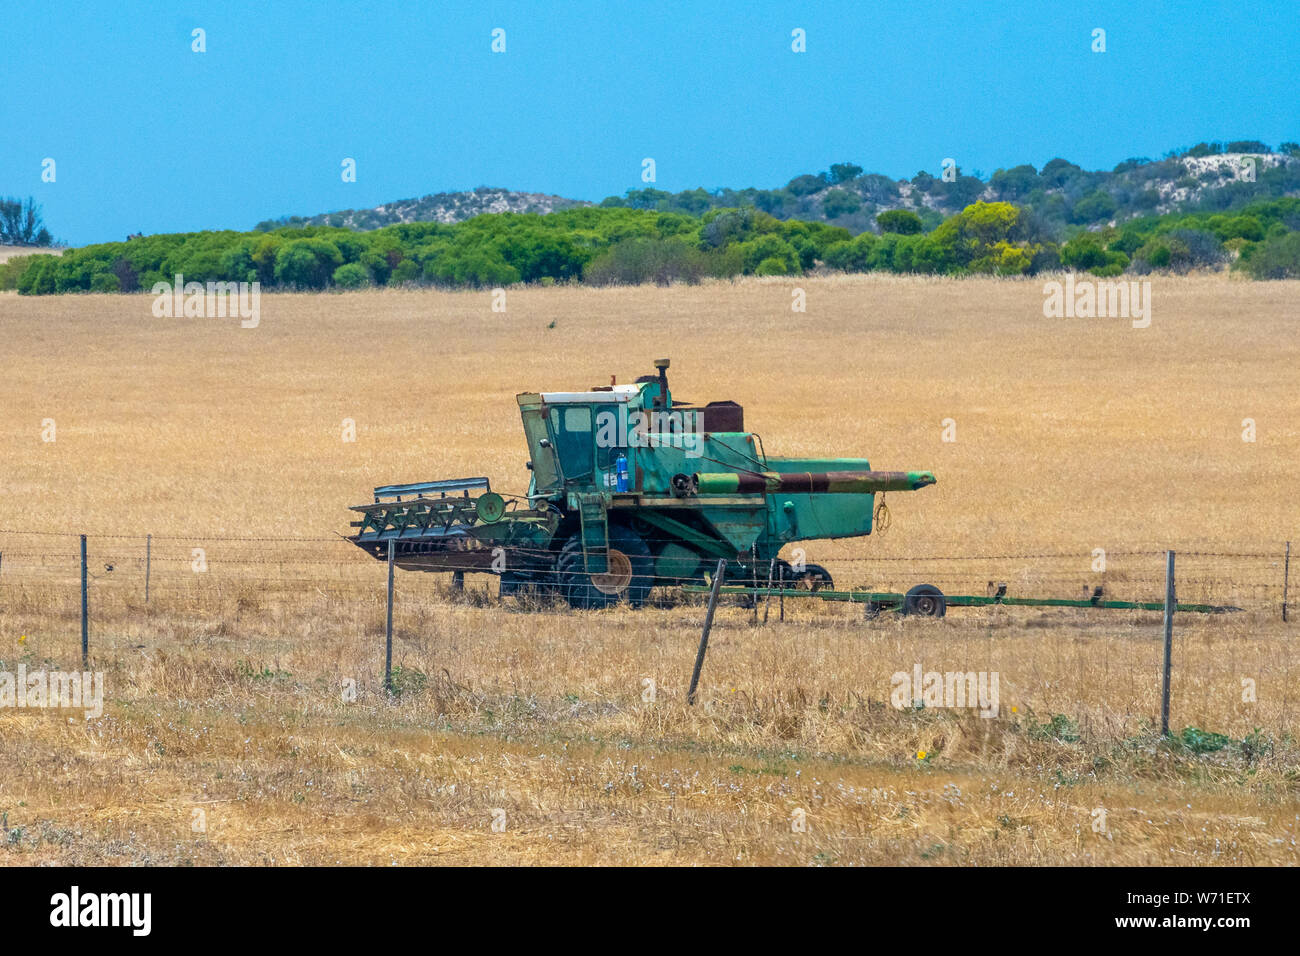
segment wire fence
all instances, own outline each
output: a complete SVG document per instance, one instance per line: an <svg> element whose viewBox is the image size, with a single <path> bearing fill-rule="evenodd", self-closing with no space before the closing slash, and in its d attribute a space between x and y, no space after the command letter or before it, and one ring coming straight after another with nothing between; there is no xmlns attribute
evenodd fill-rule
<svg viewBox="0 0 1300 956"><path fill-rule="evenodd" d="M226 652L269 656L331 653L300 640L303 634L333 634L332 648L351 643L375 682L391 689L395 621L403 656L420 646L425 632L445 638L463 628L484 628L472 615L445 611L460 605L576 615L559 598L501 597L496 573L464 574L460 589L454 571L483 571L483 554L468 554L439 574L398 573L390 597L388 564L341 536L85 535L74 533L0 529L0 621L40 636L41 653L69 664L74 653L113 663L130 647L184 645L210 648L215 640L233 644ZM1288 621L1289 543L1177 549L1176 602L1237 607L1236 623L1200 628L1178 654L1175 712L1186 720L1275 723L1291 728L1295 664L1286 632L1267 622ZM1164 602L1167 551L1145 548L898 555L834 556L840 544L805 554L832 572L835 590L904 593L916 584L936 584L945 594L1085 601L1101 588L1105 601ZM1169 713L1170 681L1162 679L1156 657L1116 635L1157 635L1153 611L1084 610L1071 612L1085 630L1105 620L1104 630L1052 643L1044 656L1018 663L1019 681L1046 706L1077 711L1080 719L1100 719L1085 701L1090 680L1105 679L1114 720L1131 722L1164 697L1163 714ZM723 595L722 603L749 603L753 623L808 622L822 602L808 599L760 604L752 596ZM977 659L988 652L977 628L912 635L928 661L956 642ZM682 591L680 578L653 577L652 605L705 605L707 595ZM1258 717L1246 703L1228 712L1222 702L1243 695L1244 679L1272 690ZM827 604L827 618L874 620L864 599L862 609ZM1062 615L1038 608L1021 610L1026 627L1062 621ZM439 653L418 651L426 669L456 664ZM751 560L747 582L766 588L766 569ZM478 654L462 646L458 663L474 670ZM697 614L673 619L676 625L697 626ZM1111 623L1139 625L1112 632ZM534 630L555 630L554 619Z"/></svg>
<svg viewBox="0 0 1300 956"><path fill-rule="evenodd" d="M298 592L342 599L383 596L385 565L341 536L241 536L162 534L88 534L86 579L99 607L133 608L157 601L200 601L251 593L289 595ZM918 583L932 584L949 594L991 595L999 588L1014 597L1081 599L1092 597L1099 586L1107 600L1160 601L1164 590L1164 549L1101 548L1079 552L1033 550L1017 553L939 554L819 558L809 553L832 573L836 589L903 593ZM1178 601L1217 604L1282 616L1289 599L1289 543L1178 550ZM22 596L46 602L52 611L80 608L81 534L70 532L0 529L0 602ZM475 594L495 595L497 574L488 573L465 578ZM451 557L444 571L479 572L486 566L480 555L466 555L462 563ZM759 587L775 585L762 563L753 566L752 582ZM403 581L402 590L428 597L437 588ZM674 590L681 579L651 574L651 584Z"/></svg>

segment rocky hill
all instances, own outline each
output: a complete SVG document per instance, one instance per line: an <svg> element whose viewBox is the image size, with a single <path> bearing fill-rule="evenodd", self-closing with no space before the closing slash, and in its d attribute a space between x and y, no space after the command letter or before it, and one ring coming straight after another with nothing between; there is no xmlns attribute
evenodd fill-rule
<svg viewBox="0 0 1300 956"><path fill-rule="evenodd" d="M968 174L959 167L918 172L911 180L896 180L880 174L868 174L852 163L833 164L828 171L797 176L778 189L701 189L672 193L652 188L635 190L603 201L602 205L684 212L697 215L711 208L752 205L781 219L820 220L858 232L878 230L874 217L888 210L910 210L920 216L927 230L976 200L1007 201L1032 211L1045 225L1099 227L1145 216L1177 212L1232 210L1256 200L1300 195L1300 144L1285 142L1275 150L1257 141L1203 144L1159 159L1133 158L1108 171L1089 171L1063 158L1053 158L1040 168L1027 164L997 170L990 176Z"/></svg>
<svg viewBox="0 0 1300 956"><path fill-rule="evenodd" d="M398 200L369 209L336 211L307 217L291 216L259 223L256 228L261 232L285 226L325 225L360 230L368 230L399 223L422 222L456 223L484 213L518 212L523 213L546 213L582 206L590 206L590 202L540 193L521 192L491 187L480 187L470 191L432 194L416 199Z"/></svg>
<svg viewBox="0 0 1300 956"><path fill-rule="evenodd" d="M599 205L701 215L711 209L752 206L783 220L824 221L857 232L880 231L874 217L888 210L910 210L920 215L926 231L976 200L1012 202L1033 212L1049 230L1078 225L1093 229L1140 217L1176 212L1228 211L1256 200L1300 195L1300 145L1289 141L1274 149L1258 141L1203 143L1158 159L1128 158L1110 170L1087 170L1063 158L1053 158L1040 168L1024 164L984 174L967 174L957 164L897 180L846 162L831 165L827 172L801 174L777 188L700 188L672 193L651 186L604 199ZM472 191L443 193L392 202L374 208L289 217L258 223L257 230L265 231L285 226L326 225L365 231L396 223L425 222L456 223L484 213L517 212L550 213L593 203L551 195L482 187Z"/></svg>

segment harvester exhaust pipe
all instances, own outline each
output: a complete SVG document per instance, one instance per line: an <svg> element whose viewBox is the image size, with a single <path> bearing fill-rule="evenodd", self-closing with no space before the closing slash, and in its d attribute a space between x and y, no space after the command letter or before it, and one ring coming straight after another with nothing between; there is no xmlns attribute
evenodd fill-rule
<svg viewBox="0 0 1300 956"><path fill-rule="evenodd" d="M664 406L668 392L668 383L666 371L670 366L670 360L666 358L654 360L654 366L658 371L659 396L654 399L654 403L656 407Z"/></svg>
<svg viewBox="0 0 1300 956"><path fill-rule="evenodd" d="M697 473L691 476L690 485L693 492L699 495L810 493L862 494L895 491L914 491L937 483L933 473L926 471L912 472L862 471L833 471L818 473L735 472L717 473Z"/></svg>

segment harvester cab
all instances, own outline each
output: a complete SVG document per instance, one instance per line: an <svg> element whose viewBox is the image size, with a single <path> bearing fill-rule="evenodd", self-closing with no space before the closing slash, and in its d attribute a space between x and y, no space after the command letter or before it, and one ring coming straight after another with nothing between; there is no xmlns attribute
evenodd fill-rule
<svg viewBox="0 0 1300 956"><path fill-rule="evenodd" d="M673 400L667 379L668 359L655 362L656 372L628 385L611 384L584 391L524 393L517 396L530 457L528 493L507 503L481 478L376 488L374 503L353 507L361 516L351 540L381 559L392 540L397 566L410 570L499 573L503 595L524 589L557 594L578 607L605 606L622 600L639 607L653 586L701 583L720 557L728 559L727 578L747 582L765 579L776 570L784 581L816 589L833 585L827 571L814 565L791 566L778 557L783 545L798 541L870 535L876 493L919 489L935 482L930 472L875 472L866 459L799 459L768 456L758 435L745 430L743 408L730 401L699 406Z"/></svg>
<svg viewBox="0 0 1300 956"><path fill-rule="evenodd" d="M523 393L517 396L531 457L528 467L533 471L527 498L563 501L568 495L605 490L620 491L620 475L629 475L632 458L628 455L634 443L653 434L658 439L671 439L684 446L696 442L697 436L686 428L695 421L688 410L672 410L666 375L669 360L659 360L660 376L646 376L636 384L603 386L580 392Z"/></svg>

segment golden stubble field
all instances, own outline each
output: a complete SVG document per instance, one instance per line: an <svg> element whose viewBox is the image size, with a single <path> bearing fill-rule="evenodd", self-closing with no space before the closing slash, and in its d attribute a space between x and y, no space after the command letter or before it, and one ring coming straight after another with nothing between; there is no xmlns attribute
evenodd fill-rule
<svg viewBox="0 0 1300 956"><path fill-rule="evenodd" d="M664 289L519 289L494 313L490 293L401 292L263 296L258 329L227 319L154 319L149 296L0 297L2 530L92 534L92 667L106 673L105 715L96 721L36 710L0 710L4 863L661 863L918 864L1295 863L1298 783L1296 626L1279 621L1282 543L1298 529L1300 284L1153 277L1153 324L1138 331L1125 319L1044 319L1042 282L860 277L746 281ZM1180 597L1239 604L1244 614L1178 619L1172 725L1221 732L1236 742L1206 754L1158 740L1159 614L1010 608L954 612L944 621L867 620L847 606L801 604L757 627L739 606L720 610L697 707L682 704L703 612L696 602L634 612L527 611L485 597L483 577L458 597L438 577L399 575L395 657L407 679L396 702L382 694L383 569L338 541L230 541L235 537L329 539L377 483L484 474L502 491L525 490L524 451L514 393L629 381L666 355L679 398L738 400L771 454L869 456L876 468L933 468L938 486L889 499L894 525L882 537L808 547L842 585L902 588L928 579L951 593L979 593L994 579L1020 594L1072 596L1100 582L1116 597L1160 598L1163 547L1183 550ZM76 537L0 534L0 670L77 667ZM992 720L953 710L896 711L888 706L891 673L924 669L999 672L1001 713ZM155 534L152 600L142 601L144 534ZM205 548L210 571L190 571L191 548ZM807 313L791 312L792 286L807 290ZM1107 573L1092 571L1094 548L1108 551ZM341 441L344 418L356 422L357 442Z"/></svg>

